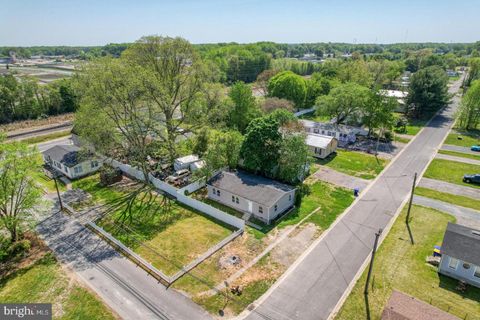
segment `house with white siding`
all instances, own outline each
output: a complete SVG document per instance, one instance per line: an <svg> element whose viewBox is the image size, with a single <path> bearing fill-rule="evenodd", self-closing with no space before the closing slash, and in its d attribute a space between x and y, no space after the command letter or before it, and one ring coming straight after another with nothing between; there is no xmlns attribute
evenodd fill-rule
<svg viewBox="0 0 480 320"><path fill-rule="evenodd" d="M230 171L221 171L207 181L208 198L242 212L251 214L256 218L268 224L287 211L294 206L295 196L295 188L277 181L242 171L228 172Z"/></svg>
<svg viewBox="0 0 480 320"><path fill-rule="evenodd" d="M306 139L306 144L309 148L313 156L317 158L323 159L327 157L336 151L338 145L338 141L335 137L313 134L307 134Z"/></svg>
<svg viewBox="0 0 480 320"><path fill-rule="evenodd" d="M452 223L448 223L441 248L442 255L438 270L439 273L465 282L476 287L480 287L480 230L471 228L461 225Z"/></svg>
<svg viewBox="0 0 480 320"><path fill-rule="evenodd" d="M80 147L73 145L58 145L46 150L42 154L45 164L50 166L53 169L71 179L79 178L95 172L102 166L102 162L92 153L88 151L83 151Z"/></svg>
<svg viewBox="0 0 480 320"><path fill-rule="evenodd" d="M305 130L308 134L316 134L320 135L329 136L336 138L339 144L342 145L353 143L356 141L357 136L368 136L368 131L362 128L339 124L319 122L309 120L301 119L300 122L303 126Z"/></svg>

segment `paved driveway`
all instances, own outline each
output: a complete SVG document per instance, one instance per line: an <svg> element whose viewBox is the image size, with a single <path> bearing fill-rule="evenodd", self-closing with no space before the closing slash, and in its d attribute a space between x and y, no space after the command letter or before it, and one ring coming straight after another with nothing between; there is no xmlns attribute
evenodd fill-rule
<svg viewBox="0 0 480 320"><path fill-rule="evenodd" d="M459 152L464 153L476 155L479 155L480 153L475 151L472 151L470 148L466 147L459 146L453 145L444 144L441 148L443 150Z"/></svg>
<svg viewBox="0 0 480 320"><path fill-rule="evenodd" d="M189 299L172 289L167 289L152 278L148 276L146 272L116 252L113 248L72 218L61 213L55 213L38 225L37 229L39 233L60 260L70 266L81 279L90 287L114 310L124 319L142 320L147 319L212 319L207 313Z"/></svg>
<svg viewBox="0 0 480 320"><path fill-rule="evenodd" d="M432 120L403 151L361 195L345 214L338 219L326 233L307 250L304 254L257 303L257 309L247 315L248 319L265 319L288 320L296 319L309 320L327 319L336 312L343 302L343 298L347 296L356 278L357 273L361 272L371 253L375 232L390 225L397 212L409 195L413 176L415 172L422 174L436 153L452 125L453 116L459 101L458 96L453 99L453 103L437 115ZM453 93L459 90L460 80L452 88ZM387 235L385 231L381 239Z"/></svg>
<svg viewBox="0 0 480 320"><path fill-rule="evenodd" d="M447 203L437 200L415 195L413 201L415 204L424 206L436 209L443 212L451 214L457 218L457 223L473 228L480 230L480 211L478 211L463 207Z"/></svg>
<svg viewBox="0 0 480 320"><path fill-rule="evenodd" d="M355 188L359 188L361 192L366 188L371 181L351 176L337 171L325 166L320 166L319 170L318 170L312 175L314 179L319 180L325 181L335 185L353 190Z"/></svg>
<svg viewBox="0 0 480 320"><path fill-rule="evenodd" d="M472 188L465 186L454 184L438 180L431 179L423 177L418 185L418 186L435 190L456 195L464 196L480 200L480 192L478 189Z"/></svg>
<svg viewBox="0 0 480 320"><path fill-rule="evenodd" d="M469 164L480 165L480 160L477 160L463 157L459 157L450 155L442 154L438 153L440 154L437 154L436 158L459 162L465 163Z"/></svg>

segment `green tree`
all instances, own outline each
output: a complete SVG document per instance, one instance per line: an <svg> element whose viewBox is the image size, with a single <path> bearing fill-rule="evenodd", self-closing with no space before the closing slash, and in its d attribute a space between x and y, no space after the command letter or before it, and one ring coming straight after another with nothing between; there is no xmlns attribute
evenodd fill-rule
<svg viewBox="0 0 480 320"><path fill-rule="evenodd" d="M480 80L474 80L468 90L462 99L458 113L458 123L461 128L469 130L475 129L479 126L480 122Z"/></svg>
<svg viewBox="0 0 480 320"><path fill-rule="evenodd" d="M321 96L317 99L316 104L317 108L316 113L322 116L328 116L333 119L338 124L344 123L364 109L369 99L370 94L369 89L355 83L348 83L337 86L326 96Z"/></svg>
<svg viewBox="0 0 480 320"><path fill-rule="evenodd" d="M297 75L290 71L285 71L277 74L271 78L268 84L268 91L270 97L275 97L289 100L295 103L296 108L302 108L305 102L306 94L307 89L305 80L300 76Z"/></svg>
<svg viewBox="0 0 480 320"><path fill-rule="evenodd" d="M203 176L210 176L215 171L226 167L230 169L235 169L238 164L240 156L240 151L244 137L236 130L232 130L230 131L214 131L210 140L207 151L204 156L206 166L202 172Z"/></svg>
<svg viewBox="0 0 480 320"><path fill-rule="evenodd" d="M407 114L413 118L420 118L429 115L443 107L449 102L448 86L448 78L444 70L437 66L431 66L418 70L411 78L408 93L407 102Z"/></svg>
<svg viewBox="0 0 480 320"><path fill-rule="evenodd" d="M305 142L306 136L304 132L293 132L295 133L285 134L280 145L278 163L278 172L277 177L281 180L293 184L303 180L305 167L307 165L309 158L309 149Z"/></svg>
<svg viewBox="0 0 480 320"><path fill-rule="evenodd" d="M233 104L229 114L229 127L236 129L242 133L244 133L247 127L251 120L259 116L259 110L254 96L253 96L251 88L243 82L237 82L230 88L229 96Z"/></svg>
<svg viewBox="0 0 480 320"><path fill-rule="evenodd" d="M21 238L23 232L28 226L34 212L34 207L40 203L41 197L41 192L34 181L31 177L40 169L41 161L38 151L25 144L18 142L0 143L0 221L9 233L11 242L15 242Z"/></svg>
<svg viewBox="0 0 480 320"><path fill-rule="evenodd" d="M469 61L469 68L467 76L465 79L464 87L469 87L474 80L480 79L480 58L471 58Z"/></svg>
<svg viewBox="0 0 480 320"><path fill-rule="evenodd" d="M361 112L362 114L362 121L365 126L369 128L369 136L373 130L378 129L390 129L394 124L395 118L393 113L398 103L395 98L389 97L384 96L378 92L371 92L369 101L364 106Z"/></svg>
<svg viewBox="0 0 480 320"><path fill-rule="evenodd" d="M209 132L207 128L202 128L198 133L195 138L194 146L192 152L200 157L204 157L203 156L207 150L209 141Z"/></svg>

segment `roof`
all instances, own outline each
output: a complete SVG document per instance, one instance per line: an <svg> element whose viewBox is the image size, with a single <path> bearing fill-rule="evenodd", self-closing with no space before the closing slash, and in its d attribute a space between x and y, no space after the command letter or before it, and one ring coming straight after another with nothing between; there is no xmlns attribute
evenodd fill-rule
<svg viewBox="0 0 480 320"><path fill-rule="evenodd" d="M267 207L271 207L285 194L295 189L294 187L278 182L274 180L240 171L235 172L221 171L206 183L212 186L224 190Z"/></svg>
<svg viewBox="0 0 480 320"><path fill-rule="evenodd" d="M308 134L306 138L306 144L309 146L320 148L326 148L331 143L333 139L336 139L334 137L321 135L313 134Z"/></svg>
<svg viewBox="0 0 480 320"><path fill-rule="evenodd" d="M405 294L394 290L382 314L382 320L433 320L431 319L440 320L460 320L456 317L427 303Z"/></svg>
<svg viewBox="0 0 480 320"><path fill-rule="evenodd" d="M345 125L339 124L316 122L315 121L300 119L302 120L298 120L303 124L304 127L311 128L316 128L329 131L328 130L342 133L347 134L363 135L367 135L368 131L362 128Z"/></svg>
<svg viewBox="0 0 480 320"><path fill-rule="evenodd" d="M181 157L176 159L175 161L182 163L190 163L199 161L199 157L196 155L186 155L188 156Z"/></svg>
<svg viewBox="0 0 480 320"><path fill-rule="evenodd" d="M48 156L52 159L67 166L67 167L71 167L76 165L81 162L82 159L79 155L82 149L74 145L57 145L53 147L44 151L42 155Z"/></svg>
<svg viewBox="0 0 480 320"><path fill-rule="evenodd" d="M400 99L405 98L408 96L408 92L404 91L396 90L382 90L379 92L385 96L389 97L400 98Z"/></svg>
<svg viewBox="0 0 480 320"><path fill-rule="evenodd" d="M444 237L441 250L442 253L454 258L480 266L480 230L474 229L462 225L451 223L448 224Z"/></svg>

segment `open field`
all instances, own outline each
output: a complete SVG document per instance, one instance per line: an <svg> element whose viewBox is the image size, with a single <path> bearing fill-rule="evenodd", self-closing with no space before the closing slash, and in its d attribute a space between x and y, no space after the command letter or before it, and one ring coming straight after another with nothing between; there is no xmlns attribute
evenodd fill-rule
<svg viewBox="0 0 480 320"><path fill-rule="evenodd" d="M479 145L480 143L480 130L462 131L457 130L457 131L450 133L444 143L447 144L461 146L466 147L470 147L473 145Z"/></svg>
<svg viewBox="0 0 480 320"><path fill-rule="evenodd" d="M479 151L479 155L470 154L461 152L458 152L446 150L439 150L438 153L448 155L459 157L467 158L471 159L478 160L480 161L480 153Z"/></svg>
<svg viewBox="0 0 480 320"><path fill-rule="evenodd" d="M435 267L426 264L425 258L432 254L434 245L441 245L447 222L454 222L453 216L428 208L413 205L412 210L412 220L410 224L416 243L411 245L405 223L405 209L394 224L390 232L380 247L376 255L368 301L368 307L371 318L367 317L367 305L363 291L366 280L367 270L361 276L336 318L348 320L354 319L379 319L385 305L394 289L406 293L451 313L463 319L468 315L467 320L479 319L480 309L480 288L469 287L466 293L461 293L455 290L458 281L438 274Z"/></svg>
<svg viewBox="0 0 480 320"><path fill-rule="evenodd" d="M426 188L420 187L415 188L415 194L426 197L449 203L460 206L470 208L476 210L480 210L480 200L473 199L468 197L457 195L452 194Z"/></svg>
<svg viewBox="0 0 480 320"><path fill-rule="evenodd" d="M102 302L96 295L83 287L74 279L70 278L55 259L51 253L47 253L44 257L30 265L20 269L5 277L0 279L0 301L3 303L17 303L21 302L30 303L36 303L40 302L53 304L53 319L117 319L112 313Z"/></svg>
<svg viewBox="0 0 480 320"><path fill-rule="evenodd" d="M29 138L25 139L22 139L21 142L29 144L36 144L56 139L68 136L71 134L71 130L63 130L65 131L60 131L52 133Z"/></svg>
<svg viewBox="0 0 480 320"><path fill-rule="evenodd" d="M476 165L441 159L434 159L431 163L424 175L424 177L434 179L440 180L461 185L468 186L474 188L480 188L480 185L471 183L467 183L463 182L463 178L464 174L473 174L480 173L480 166Z"/></svg>
<svg viewBox="0 0 480 320"><path fill-rule="evenodd" d="M388 160L383 159L367 154L359 152L341 150L337 150L337 152L332 154L325 159L316 159L315 162L321 165L324 165L343 173L353 176L365 179L373 179L381 172L388 162Z"/></svg>
<svg viewBox="0 0 480 320"><path fill-rule="evenodd" d="M122 227L118 221L125 210L117 208L96 223L138 254L168 275L172 275L180 270L182 266L190 262L210 247L219 242L230 234L232 229L214 220L180 204L173 201L164 204L160 204L160 199L155 199L151 207L145 210L146 203L142 203L141 196L134 201L132 208L132 214L135 218L130 221L126 221ZM110 187L103 187L98 184L98 174L75 182L74 187L80 188L92 194L93 200L98 203L107 203L125 196L127 187L114 186Z"/></svg>

